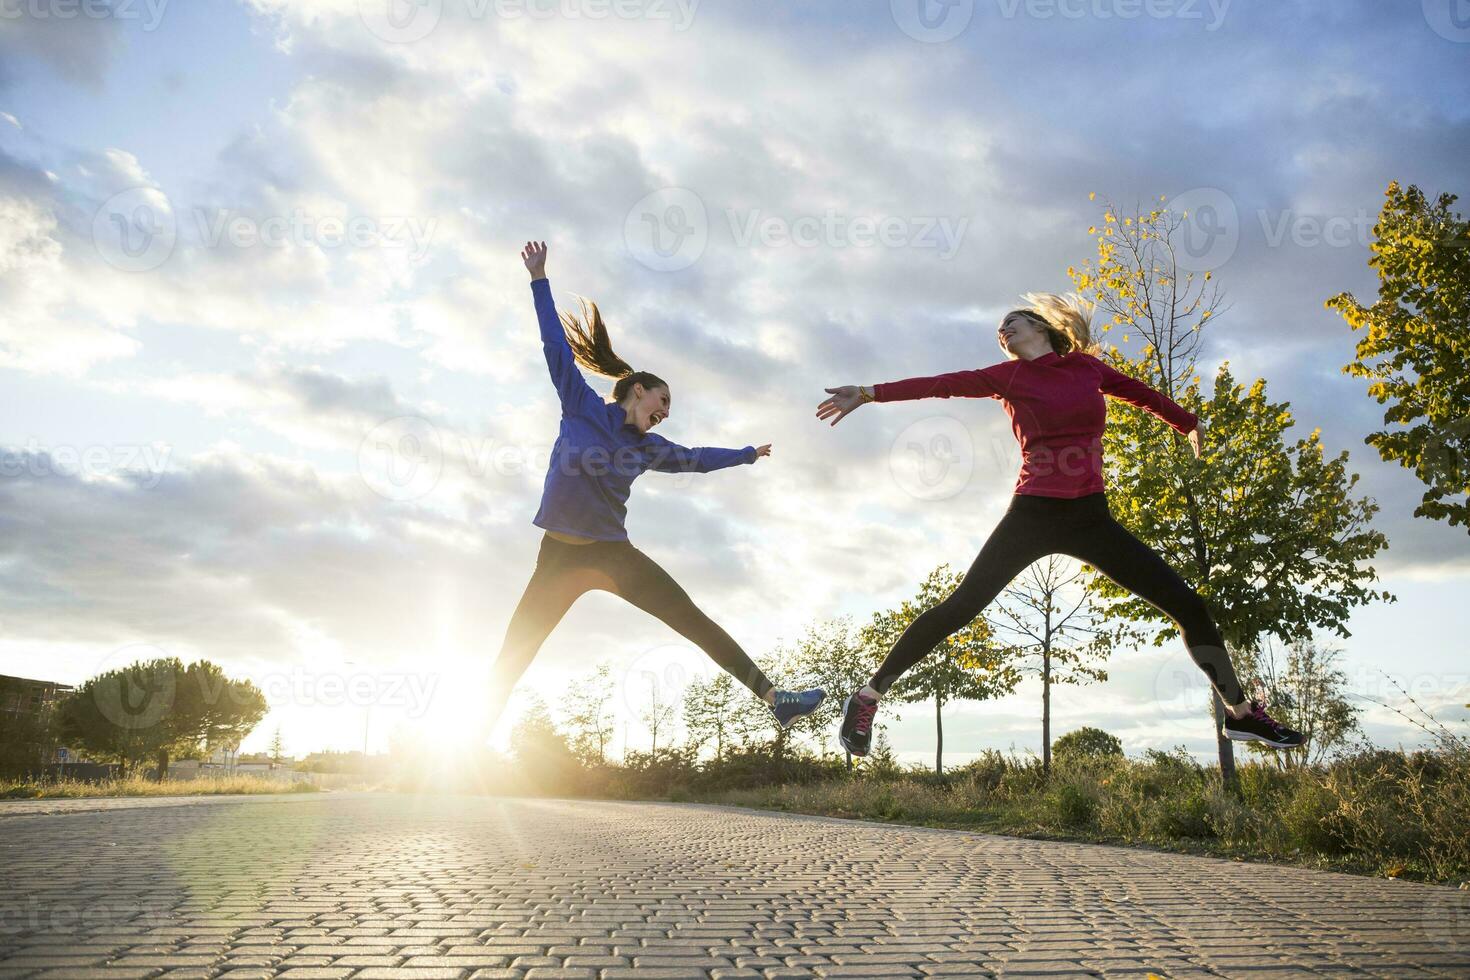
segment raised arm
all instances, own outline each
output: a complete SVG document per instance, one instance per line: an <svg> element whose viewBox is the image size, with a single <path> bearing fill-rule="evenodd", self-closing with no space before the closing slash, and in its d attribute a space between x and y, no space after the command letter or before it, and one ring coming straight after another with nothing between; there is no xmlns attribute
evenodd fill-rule
<svg viewBox="0 0 1470 980"><path fill-rule="evenodd" d="M769 453L769 446L756 447L750 446L739 449L708 447L684 447L654 434L648 434L647 439L651 449L650 468L658 471L671 473L692 472L704 473L737 465L753 463L760 457Z"/></svg>
<svg viewBox="0 0 1470 980"><path fill-rule="evenodd" d="M1105 394L1144 409L1164 421L1180 433L1186 436L1195 431L1199 424L1198 417L1152 387L1117 370L1096 357L1085 355L1094 366L1099 375L1099 390Z"/></svg>
<svg viewBox="0 0 1470 980"><path fill-rule="evenodd" d="M998 397L1001 392L997 372L1006 368L1003 364L983 369L954 372L930 377L920 377L869 386L847 386L823 389L832 396L818 405L817 418L824 420L831 418L833 426L860 405L870 401L887 402L938 397Z"/></svg>
<svg viewBox="0 0 1470 980"><path fill-rule="evenodd" d="M546 243L527 242L522 257L531 276L531 287L545 356L552 381L557 391L564 414L589 414L603 405L603 400L588 384L579 369L562 327L545 273Z"/></svg>

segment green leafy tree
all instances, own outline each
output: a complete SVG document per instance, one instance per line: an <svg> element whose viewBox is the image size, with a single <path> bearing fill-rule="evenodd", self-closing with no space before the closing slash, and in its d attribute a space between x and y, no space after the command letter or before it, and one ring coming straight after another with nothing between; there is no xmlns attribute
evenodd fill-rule
<svg viewBox="0 0 1470 980"><path fill-rule="evenodd" d="M538 697L532 695L525 711L512 730L510 743L518 774L525 782L547 792L570 785L578 768L577 760L565 738L558 729L545 702Z"/></svg>
<svg viewBox="0 0 1470 980"><path fill-rule="evenodd" d="M606 765L606 753L614 731L615 715L611 707L615 690L610 664L604 662L599 664L588 674L572 683L562 704L569 732L569 744L574 754L586 765Z"/></svg>
<svg viewBox="0 0 1470 980"><path fill-rule="evenodd" d="M842 711L846 696L869 679L873 663L862 636L847 618L811 623L795 642L779 644L769 655L756 660L767 677L779 688L791 690L822 688L828 693L818 710L783 730L767 703L741 693L736 700L736 728L747 745L765 745L776 773L781 774L793 739L813 741L824 754L832 745L832 731Z"/></svg>
<svg viewBox="0 0 1470 980"><path fill-rule="evenodd" d="M690 748L696 752L708 744L713 746L715 761L723 761L729 749L748 740L753 733L751 723L759 720L759 714L742 708L749 708L750 694L742 687L737 685L730 674L721 670L706 680L696 679L684 690L683 715Z"/></svg>
<svg viewBox="0 0 1470 980"><path fill-rule="evenodd" d="M892 686L885 697L901 703L933 701L935 709L936 737L935 774L943 774L943 708L955 700L985 700L1012 692L1020 678L1020 669L1009 659L1008 650L994 642L990 628L983 618L977 618L942 642ZM940 603L952 593L964 576L942 564L926 577L914 599L905 600L896 608L875 614L870 624L861 633L872 662L879 661L917 617Z"/></svg>
<svg viewBox="0 0 1470 980"><path fill-rule="evenodd" d="M284 761L286 749L281 728L277 726L274 731L272 737L269 747L269 757L271 762L276 765L280 765Z"/></svg>
<svg viewBox="0 0 1470 980"><path fill-rule="evenodd" d="M1122 758L1124 754L1120 740L1106 731L1093 727L1087 726L1068 733L1058 738L1052 748L1054 754L1059 764L1065 765L1067 761L1110 758Z"/></svg>
<svg viewBox="0 0 1470 980"><path fill-rule="evenodd" d="M1074 560L1055 554L1035 563L1005 590L987 619L997 639L1010 645L1010 660L1024 672L1037 674L1042 684L1042 724L1043 772L1051 772L1051 688L1054 683L1079 684L1107 680L1107 672L1099 665L1130 632L1122 622L1110 618L1096 600L1096 595L1084 587L1085 573Z"/></svg>
<svg viewBox="0 0 1470 980"><path fill-rule="evenodd" d="M1326 301L1327 308L1336 310L1360 336L1353 362L1344 367L1345 373L1372 380L1367 393L1385 406L1384 429L1366 437L1382 458L1412 470L1427 488L1413 515L1470 527L1470 355L1470 223L1449 209L1457 197L1446 193L1431 205L1417 185L1404 188L1392 181L1374 233L1369 264L1380 276L1378 301L1367 308L1346 291Z"/></svg>
<svg viewBox="0 0 1470 980"><path fill-rule="evenodd" d="M208 661L202 660L188 664L179 680L174 708L167 716L166 728L172 732L173 740L161 746L154 754L160 779L165 778L171 756L197 756L224 746L238 746L250 733L270 709L263 694L250 680L230 680L219 666Z"/></svg>
<svg viewBox="0 0 1470 980"><path fill-rule="evenodd" d="M1111 204L1097 233L1098 260L1070 270L1077 288L1105 314L1100 333L1142 344L1134 357L1107 343L1104 354L1116 368L1154 387L1199 415L1207 430L1202 458L1196 460L1183 437L1146 413L1110 400L1104 444L1110 503L1117 520L1163 556L1205 599L1228 645L1236 651L1254 649L1265 634L1296 641L1324 629L1345 636L1352 608L1392 596L1371 587L1378 575L1368 563L1388 542L1369 525L1377 504L1352 495L1358 476L1347 472L1347 452L1328 458L1316 430L1293 441L1286 433L1294 424L1289 404L1269 401L1264 378L1238 385L1226 365L1217 372L1209 399L1201 395L1197 358L1203 329L1220 310L1220 295L1211 273L1180 272L1173 239L1184 217L1159 208L1119 222ZM1177 637L1177 627L1158 610L1097 574L1090 583L1116 613L1137 623L1153 623L1156 645ZM1217 732L1224 708L1212 695L1222 775L1234 779L1232 744Z"/></svg>
<svg viewBox="0 0 1470 980"><path fill-rule="evenodd" d="M867 757L863 760L862 773L869 778L881 781L890 781L902 776L903 770L893 751L885 730L880 727L875 736L872 749Z"/></svg>
<svg viewBox="0 0 1470 980"><path fill-rule="evenodd" d="M1259 678L1273 705L1280 707L1279 719L1309 737L1302 747L1286 750L1272 750L1252 743L1247 747L1253 752L1267 754L1280 769L1298 769L1319 762L1349 743L1352 736L1360 732L1358 721L1359 708L1349 700L1348 679L1340 665L1342 651L1308 640L1290 643L1282 656L1269 641L1259 652L1247 654L1244 659L1247 668Z"/></svg>
<svg viewBox="0 0 1470 980"><path fill-rule="evenodd" d="M171 758L194 756L219 747L238 744L269 710L263 695L251 681L229 679L218 666L204 660L186 666L176 657L147 660L91 678L60 703L58 713L61 737L100 758L116 760L126 773L146 758L156 761L158 779L165 779Z"/></svg>

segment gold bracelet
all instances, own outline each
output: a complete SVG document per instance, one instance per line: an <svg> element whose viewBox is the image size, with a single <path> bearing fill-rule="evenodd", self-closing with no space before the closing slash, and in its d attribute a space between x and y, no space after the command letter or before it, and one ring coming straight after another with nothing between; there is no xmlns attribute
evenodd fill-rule
<svg viewBox="0 0 1470 980"><path fill-rule="evenodd" d="M876 401L876 395L875 391L870 394L870 386L859 386L859 394L863 402L867 403Z"/></svg>

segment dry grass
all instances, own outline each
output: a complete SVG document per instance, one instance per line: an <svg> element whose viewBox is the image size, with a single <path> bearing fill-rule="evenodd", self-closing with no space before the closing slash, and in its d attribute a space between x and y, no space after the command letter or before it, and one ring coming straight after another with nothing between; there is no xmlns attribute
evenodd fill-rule
<svg viewBox="0 0 1470 980"><path fill-rule="evenodd" d="M846 778L684 795L702 801L823 815L932 826L964 828L1022 836L1148 846L1161 849L1456 884L1470 877L1470 756L1457 751L1404 753L1379 750L1359 753L1323 766L1285 772L1260 764L1241 765L1238 791L1223 785L1216 770L1199 766L1182 754L1151 753L1143 759L1106 759L1060 766L1046 779L1034 760L988 756L942 780L911 771L886 779Z"/></svg>
<svg viewBox="0 0 1470 980"><path fill-rule="evenodd" d="M0 799L33 799L251 794L308 793L318 791L318 786L308 782L285 782L246 775L240 776L159 782L133 777L102 782L60 781L18 781L0 782Z"/></svg>

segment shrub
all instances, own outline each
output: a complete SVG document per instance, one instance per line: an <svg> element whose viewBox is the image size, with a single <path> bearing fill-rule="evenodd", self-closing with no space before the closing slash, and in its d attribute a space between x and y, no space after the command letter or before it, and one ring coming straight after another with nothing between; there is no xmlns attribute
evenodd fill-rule
<svg viewBox="0 0 1470 980"><path fill-rule="evenodd" d="M1203 785L1184 787L1182 792L1176 793L1152 808L1148 824L1149 836L1155 839L1171 840L1208 838L1215 835L1210 819L1210 802Z"/></svg>
<svg viewBox="0 0 1470 980"><path fill-rule="evenodd" d="M1303 779L1298 782L1293 794L1281 812L1282 821L1298 845L1318 853L1329 854L1346 852L1348 846L1338 831L1338 798L1317 780Z"/></svg>
<svg viewBox="0 0 1470 980"><path fill-rule="evenodd" d="M1066 781L1057 783L1048 792L1046 799L1046 812L1054 824L1069 829L1079 829L1092 825L1098 802L1090 788L1076 782Z"/></svg>
<svg viewBox="0 0 1470 980"><path fill-rule="evenodd" d="M995 750L989 750L971 762L952 771L952 784L955 794L970 807L985 805L990 802L1003 782L1008 768L1005 757Z"/></svg>
<svg viewBox="0 0 1470 980"><path fill-rule="evenodd" d="M1122 759L1124 755L1120 740L1105 731L1092 727L1084 727L1059 737L1052 745L1052 754L1054 761L1059 765L1065 765L1069 761L1111 758Z"/></svg>

